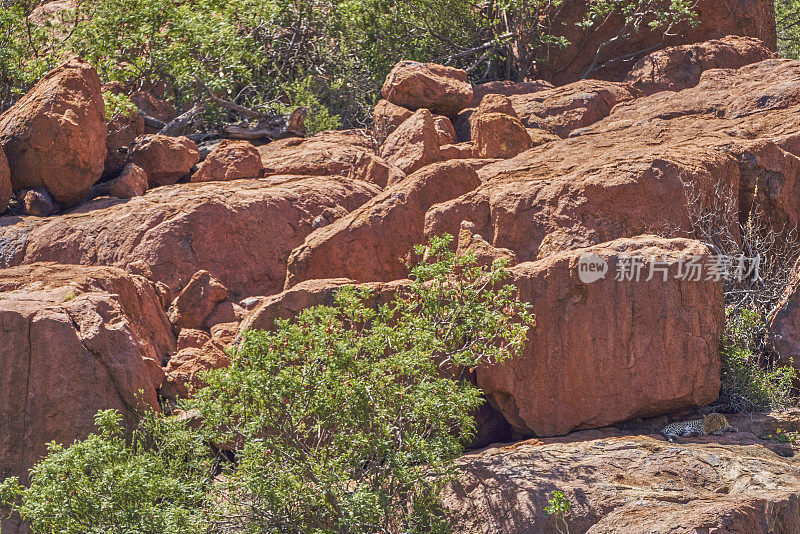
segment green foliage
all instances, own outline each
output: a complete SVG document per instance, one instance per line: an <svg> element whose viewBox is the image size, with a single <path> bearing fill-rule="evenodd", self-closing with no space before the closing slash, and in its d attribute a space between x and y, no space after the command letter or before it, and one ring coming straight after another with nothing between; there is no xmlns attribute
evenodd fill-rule
<svg viewBox="0 0 800 534"><path fill-rule="evenodd" d="M213 438L218 442L243 442L238 465L219 488L230 525L265 532L315 532L445 532L448 525L434 498L453 473L452 459L462 453L463 442L475 433L473 413L483 401L479 390L467 380L453 380L478 364L500 361L519 352L532 319L525 304L516 301L514 286L502 285L505 274L499 263L489 272L474 267L474 258L458 259L447 248L450 238L433 240L427 252L429 262L415 266L410 291L376 310L365 305L372 296L367 289L346 288L337 293L335 306L308 309L293 322L281 322L276 332L247 332L229 368L204 375L209 386L199 392L195 406L211 428L225 429Z"/></svg>
<svg viewBox="0 0 800 534"><path fill-rule="evenodd" d="M797 400L793 395L792 382L797 379L797 371L789 366L779 366L769 361L766 343L766 323L761 315L746 309L735 310L730 307L726 312L726 329L721 345L722 368L722 389L718 403L732 411L779 410L797 405Z"/></svg>
<svg viewBox="0 0 800 534"><path fill-rule="evenodd" d="M775 434L771 434L763 435L759 436L760 439L782 443L797 443L800 439L800 432L794 431L787 432L779 427L776 430Z"/></svg>
<svg viewBox="0 0 800 534"><path fill-rule="evenodd" d="M337 292L335 306L310 308L292 321L280 321L275 332L246 332L229 368L208 372L202 377L207 384L186 407L200 414L200 429L191 431L181 424L150 413L126 440L117 413L101 412L98 416L99 433L65 448L52 444L49 455L31 471L31 486L25 489L13 478L0 485L0 505L10 505L32 524L34 532L187 532L419 533L448 532L449 525L436 497L455 471L452 462L475 432L474 412L484 401L478 389L464 376L476 365L502 361L520 352L533 318L526 303L519 302L500 261L489 269L476 267L472 254L458 258L447 248L453 237L445 236L416 251L427 259L412 269L412 282L389 303L376 308L368 289L348 287ZM209 442L236 447L235 463L224 465L214 484Z"/></svg>
<svg viewBox="0 0 800 534"><path fill-rule="evenodd" d="M10 478L0 483L0 504L10 505L29 523L34 532L73 534L119 532L130 532L160 534L204 532L204 499L211 482L212 466L207 449L196 435L179 423L154 414L144 417L138 427L126 438L123 432L121 415L115 410L99 411L96 417L98 432L66 448L53 442L48 445L48 456L31 470L29 487L22 487L16 478Z"/></svg>
<svg viewBox="0 0 800 534"><path fill-rule="evenodd" d="M134 118L137 114L137 108L127 95L123 94L117 94L109 92L104 92L103 96L105 107L106 116L109 121L115 116L120 115L126 118Z"/></svg>
<svg viewBox="0 0 800 534"><path fill-rule="evenodd" d="M548 505L544 509L545 513L554 521L555 527L558 532L564 534L569 534L569 528L566 519L566 517L571 508L571 504L562 491L555 490L551 493L551 497L548 501Z"/></svg>
<svg viewBox="0 0 800 534"><path fill-rule="evenodd" d="M776 26L778 41L778 51L782 57L796 59L800 57L800 0L775 0Z"/></svg>

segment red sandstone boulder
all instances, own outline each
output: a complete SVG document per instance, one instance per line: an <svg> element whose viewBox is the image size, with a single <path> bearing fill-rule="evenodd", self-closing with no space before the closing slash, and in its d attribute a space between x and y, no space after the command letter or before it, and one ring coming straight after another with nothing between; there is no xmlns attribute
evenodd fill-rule
<svg viewBox="0 0 800 534"><path fill-rule="evenodd" d="M150 117L166 124L175 119L179 114L172 104L167 101L157 97L150 92L144 91L137 91L130 94L130 99L136 106L139 111ZM145 133L153 134L158 132L152 130Z"/></svg>
<svg viewBox="0 0 800 534"><path fill-rule="evenodd" d="M517 431L543 436L561 435L576 429L597 427L637 417L663 414L712 402L719 395L720 379L719 343L725 321L721 281L681 279L679 272L680 258L693 257L703 264L709 260L709 251L697 241L644 236L620 240L581 250L563 253L535 262L522 263L510 269L521 299L531 303L538 322L521 355L501 364L477 368L478 385ZM587 257L608 267L604 278L594 281L578 270ZM641 276L637 282L636 271L623 271L635 261L641 262ZM620 271L631 274L631 279L618 280Z"/></svg>
<svg viewBox="0 0 800 534"><path fill-rule="evenodd" d="M473 142L467 142L463 143L440 146L440 159L443 161L454 159L467 159L475 157L475 148Z"/></svg>
<svg viewBox="0 0 800 534"><path fill-rule="evenodd" d="M624 81L646 95L665 90L679 91L698 84L703 71L715 68L737 69L745 65L775 57L775 54L766 48L761 40L750 37L730 36L717 40L668 48L654 52L640 59L633 67Z"/></svg>
<svg viewBox="0 0 800 534"><path fill-rule="evenodd" d="M185 287L175 299L169 309L167 315L174 328L178 331L184 328L197 329L202 327L206 319L212 312L216 305L226 300L228 296L227 288L207 271L201 270L194 274Z"/></svg>
<svg viewBox="0 0 800 534"><path fill-rule="evenodd" d="M116 408L132 421L136 410L146 407L158 410L157 390L165 377L160 365L175 347L175 340L155 292L145 279L114 268L60 265L47 263L0 270L0 331L3 341L0 353L0 420L3 430L0 434L0 473L26 477L28 469L46 453L46 442L53 440L67 445L94 430L94 414L101 409Z"/></svg>
<svg viewBox="0 0 800 534"><path fill-rule="evenodd" d="M502 81L493 81L477 85L473 87L473 98L469 107L476 108L481 104L485 96L493 94L507 96L529 94L553 88L552 83L544 80L536 80L528 82L516 82L506 80Z"/></svg>
<svg viewBox="0 0 800 534"><path fill-rule="evenodd" d="M366 144L357 143L358 137L352 134L348 136L351 142L343 142L342 136L334 136L332 132L323 132L309 138L291 138L271 142L258 148L263 166L263 172L266 176L287 174L316 176L339 175L374 183L383 188L389 179L396 175L405 175L402 171L375 154L373 148L366 148Z"/></svg>
<svg viewBox="0 0 800 534"><path fill-rule="evenodd" d="M526 127L543 129L562 137L566 137L574 130L588 126L606 117L617 104L632 100L635 95L626 84L587 79L578 81L564 86L529 94L513 95L509 98L520 119Z"/></svg>
<svg viewBox="0 0 800 534"><path fill-rule="evenodd" d="M138 114L131 117L126 117L118 113L108 121L107 127L106 148L106 156L104 165L103 178L106 179L115 177L121 172L126 163L129 149L134 143L137 138L145 133L144 123L142 118Z"/></svg>
<svg viewBox="0 0 800 534"><path fill-rule="evenodd" d="M479 158L510 158L532 147L531 138L520 120L515 117L501 113L478 113L474 125L473 135L475 156Z"/></svg>
<svg viewBox="0 0 800 534"><path fill-rule="evenodd" d="M309 235L304 244L293 251L287 265L286 290L303 280L343 277L361 282L388 281L405 278L407 274L405 259L411 253L413 245L422 243L424 215L431 205L462 194L479 186L479 181L476 172L466 161L452 160L431 165L411 175L399 184L385 191L363 206L328 226L319 229Z"/></svg>
<svg viewBox="0 0 800 534"><path fill-rule="evenodd" d="M9 165L1 146L0 148L0 214L2 214L6 209L13 194L11 183Z"/></svg>
<svg viewBox="0 0 800 534"><path fill-rule="evenodd" d="M74 59L48 73L31 91L0 116L0 146L4 150L11 172L11 183L15 189L33 189L44 186L58 203L73 204L82 201L91 187L101 176L106 150L106 135L105 112L98 74L90 64Z"/></svg>
<svg viewBox="0 0 800 534"><path fill-rule="evenodd" d="M113 180L95 187L96 192L100 195L106 194L109 196L119 198L130 198L143 195L147 191L148 185L148 178L146 172L140 167L133 163L128 163L119 176Z"/></svg>
<svg viewBox="0 0 800 534"><path fill-rule="evenodd" d="M166 369L167 375L172 379L173 383L181 397L188 397L195 391L203 387L203 382L198 374L206 371L228 367L231 360L222 348L210 340L199 348L186 348L179 351L169 360Z"/></svg>
<svg viewBox="0 0 800 534"><path fill-rule="evenodd" d="M374 126L377 140L382 143L385 138L390 134L406 120L413 115L412 111L403 107L394 104L382 98L376 105L373 112Z"/></svg>
<svg viewBox="0 0 800 534"><path fill-rule="evenodd" d="M19 192L18 199L24 213L30 215L41 217L46 217L58 211L58 207L45 188L40 188L31 190L23 190Z"/></svg>
<svg viewBox="0 0 800 534"><path fill-rule="evenodd" d="M433 115L434 125L438 135L437 137L439 146L452 144L456 144L456 133L450 119L441 115Z"/></svg>
<svg viewBox="0 0 800 534"><path fill-rule="evenodd" d="M55 260L62 263L118 266L164 284L161 293L169 303L197 271L206 270L222 282L234 299L281 292L284 283L287 257L313 229L312 222L321 215L334 222L381 191L374 184L341 177L273 177L269 179L173 185L148 191L145 195L126 200L98 199L87 203L70 213L47 219L0 218L0 267Z"/></svg>
<svg viewBox="0 0 800 534"><path fill-rule="evenodd" d="M508 97L501 94L490 94L483 98L473 115L469 118L472 124L479 115L490 113L502 113L518 119L517 113Z"/></svg>
<svg viewBox="0 0 800 534"><path fill-rule="evenodd" d="M780 413L727 415L728 421L741 432L693 439L691 444L677 445L666 441L659 433L664 424L647 422L634 430L606 428L576 432L564 437L535 439L493 447L468 454L457 460L457 478L439 495L455 532L465 534L483 534L494 532L509 534L554 534L554 520L545 511L554 489L562 490L572 507L566 517L570 531L591 534L647 534L708 533L767 534L793 531L793 525L800 524L799 469L796 460L800 447L791 444L780 456L771 450L776 444L761 440L757 437L773 433L776 424L789 432L800 430L800 416L795 409L788 414Z"/></svg>
<svg viewBox="0 0 800 534"><path fill-rule="evenodd" d="M218 180L224 181L245 178L255 178L259 176L263 168L259 151L248 141L223 140L207 157L200 165L198 169L192 176L191 182L200 182Z"/></svg>
<svg viewBox="0 0 800 534"><path fill-rule="evenodd" d="M474 232L474 225L467 221L463 221L458 236L457 243L456 256L460 257L470 253L474 255L478 265L485 266L491 266L495 260L504 260L507 268L518 264L518 259L515 253L511 250L494 247L487 242L484 238Z"/></svg>
<svg viewBox="0 0 800 534"><path fill-rule="evenodd" d="M473 97L473 90L468 81L468 74L463 70L431 63L420 63L412 61L402 61L394 67L387 77L382 89L382 97L393 104L415 111L423 107L433 112L452 117L464 108L468 107Z"/></svg>
<svg viewBox="0 0 800 534"><path fill-rule="evenodd" d="M173 184L182 178L189 175L192 167L199 161L200 153L195 143L186 137L172 137L160 135L147 135L139 137L129 151L128 162L136 165L143 169L147 175L149 187L154 187Z"/></svg>
<svg viewBox="0 0 800 534"><path fill-rule="evenodd" d="M427 165L439 160L439 135L432 114L426 109L421 109L416 112L391 134L386 139L381 147L380 154L388 163L397 167L407 174L411 173Z"/></svg>
<svg viewBox="0 0 800 534"><path fill-rule="evenodd" d="M562 139L556 135L541 129L535 128L526 128L527 132L531 140L531 147L536 147L541 145L552 141L556 141Z"/></svg>

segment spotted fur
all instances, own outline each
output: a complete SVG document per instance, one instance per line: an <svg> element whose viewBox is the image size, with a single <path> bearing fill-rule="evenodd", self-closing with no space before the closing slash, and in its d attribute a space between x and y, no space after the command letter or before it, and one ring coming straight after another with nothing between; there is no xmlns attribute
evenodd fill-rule
<svg viewBox="0 0 800 534"><path fill-rule="evenodd" d="M666 426L661 432L670 442L674 442L675 438L680 437L694 437L704 435L715 435L720 436L725 432L737 432L739 430L729 425L726 418L723 414L713 413L703 417L705 419L680 422L676 422Z"/></svg>

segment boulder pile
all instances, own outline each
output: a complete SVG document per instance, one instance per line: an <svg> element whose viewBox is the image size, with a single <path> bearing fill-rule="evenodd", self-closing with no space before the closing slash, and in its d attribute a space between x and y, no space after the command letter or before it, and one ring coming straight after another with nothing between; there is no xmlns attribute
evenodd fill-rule
<svg viewBox="0 0 800 534"><path fill-rule="evenodd" d="M800 62L779 59L757 38L720 36L715 40L658 50L640 59L619 81L587 79L560 86L541 81L470 84L466 72L446 66L402 61L388 75L374 112L375 130L325 132L261 144L232 139L201 147L188 138L151 133L138 117L105 117L101 85L94 68L77 58L54 70L0 118L0 288L1 376L0 475L24 475L51 439L67 443L90 432L95 410L116 407L125 413L190 394L203 385L197 373L229 364L225 351L245 328L267 328L309 306L328 303L343 284L367 284L379 304L405 289L412 246L444 232L458 237L453 249L474 251L482 264L504 257L521 298L531 303L538 320L519 358L474 371L490 405L479 417L481 445L516 435L544 438L697 408L716 400L720 386L719 344L725 316L720 278L684 275L686 259L708 266L713 251L689 235L693 217L688 197L702 203L727 190L737 216L755 208L780 224L800 224ZM563 458L581 458L581 471L626 488L618 498L604 485L585 480L589 495L570 494L579 505L581 532L637 532L641 501L657 503L666 517L710 531L749 532L753 514L784 522L799 518L797 494L787 494L798 469L758 453L715 447L711 438L686 459L662 441L606 429L478 453L463 460L468 472L444 499L466 532L548 532L540 498L556 485L530 468L561 472ZM725 507L736 519L720 519L708 504L686 505L661 497L693 476L672 465L689 461L720 488L711 501ZM788 360L800 346L799 291L794 291L782 313L772 318ZM485 492L486 479L531 514L511 521ZM150 116L176 117L176 111L144 92L130 99ZM723 466L733 465L760 472L758 487ZM643 476L661 480L662 490L642 490ZM646 522L651 532L673 532L651 517ZM574 465L563 476L583 480Z"/></svg>

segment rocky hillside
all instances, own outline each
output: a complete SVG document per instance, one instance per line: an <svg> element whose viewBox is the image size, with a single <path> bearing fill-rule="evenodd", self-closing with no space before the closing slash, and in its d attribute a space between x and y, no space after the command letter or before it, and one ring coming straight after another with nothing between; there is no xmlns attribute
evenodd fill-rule
<svg viewBox="0 0 800 534"><path fill-rule="evenodd" d="M699 532L800 533L796 446L761 439L777 430L800 431L797 413L730 418L741 432L673 446L656 433L669 414L691 415L720 395L720 343L726 315L722 280L709 276L682 276L686 257L708 266L714 252L693 236L698 206L713 205L725 191L736 219L756 208L778 226L800 223L800 62L780 59L757 38L734 36L659 50L640 59L620 81L583 80L556 87L547 82L494 82L472 87L465 72L441 65L400 62L388 76L374 112L375 132L333 131L261 144L232 139L198 146L192 139L151 134L139 115L105 117L100 79L90 65L76 58L54 70L0 118L0 280L0 476L24 476L52 439L66 444L91 432L96 410L114 407L130 415L145 405L157 410L200 386L196 373L228 364L225 350L245 328L267 328L311 305L330 303L336 289L348 283L368 283L385 300L405 283L412 246L445 232L457 236L457 252L474 251L482 263L505 258L521 297L531 303L538 322L519 359L475 369L474 378L491 403L479 413L478 447L523 436L537 439L475 452L462 459L464 474L443 498L462 532L553 532L543 510L548 492L561 487L574 505L570 532ZM772 323L787 363L800 344L800 297L790 293ZM604 265L606 277L588 281L580 267L588 256ZM134 101L152 117L167 106L150 95ZM625 276L634 257L645 277Z"/></svg>

